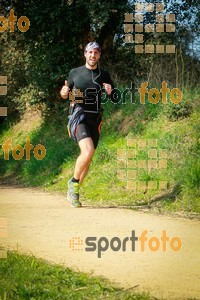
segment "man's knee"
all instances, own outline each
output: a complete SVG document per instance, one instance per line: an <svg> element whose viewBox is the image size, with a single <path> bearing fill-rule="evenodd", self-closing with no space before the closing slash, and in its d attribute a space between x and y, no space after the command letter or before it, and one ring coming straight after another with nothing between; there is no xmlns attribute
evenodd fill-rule
<svg viewBox="0 0 200 300"><path fill-rule="evenodd" d="M86 161L90 161L92 158L94 154L95 150L96 149L90 148L88 148L83 151L81 151L81 155L83 156Z"/></svg>
<svg viewBox="0 0 200 300"><path fill-rule="evenodd" d="M95 151L92 139L91 138L87 138L85 139L84 139L79 142L79 146L81 151L81 155L84 160L88 162L92 159L93 156Z"/></svg>

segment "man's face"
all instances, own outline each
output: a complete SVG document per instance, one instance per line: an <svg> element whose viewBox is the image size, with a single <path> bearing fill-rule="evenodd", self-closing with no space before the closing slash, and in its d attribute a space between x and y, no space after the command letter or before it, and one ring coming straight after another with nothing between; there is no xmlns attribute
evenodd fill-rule
<svg viewBox="0 0 200 300"><path fill-rule="evenodd" d="M100 54L98 50L96 49L92 49L84 53L86 60L86 64L87 66L92 68L96 67L98 62L100 58Z"/></svg>

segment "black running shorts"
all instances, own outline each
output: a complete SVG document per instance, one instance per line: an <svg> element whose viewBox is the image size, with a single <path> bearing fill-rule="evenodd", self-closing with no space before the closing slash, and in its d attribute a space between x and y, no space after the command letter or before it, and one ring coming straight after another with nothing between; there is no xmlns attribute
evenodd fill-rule
<svg viewBox="0 0 200 300"><path fill-rule="evenodd" d="M96 149L98 144L101 126L102 123L101 116L99 116L99 114L88 113L87 112L86 117L77 127L76 132L76 138L78 142L85 138L90 137L92 137L91 138L93 142L95 150Z"/></svg>

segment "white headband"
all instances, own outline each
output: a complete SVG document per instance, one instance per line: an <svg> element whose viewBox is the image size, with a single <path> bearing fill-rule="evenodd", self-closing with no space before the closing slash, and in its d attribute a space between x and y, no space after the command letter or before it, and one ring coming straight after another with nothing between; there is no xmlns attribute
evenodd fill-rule
<svg viewBox="0 0 200 300"><path fill-rule="evenodd" d="M101 49L98 43L94 42L91 42L87 44L85 48L85 52L90 51L88 50L97 49L100 53L101 51Z"/></svg>

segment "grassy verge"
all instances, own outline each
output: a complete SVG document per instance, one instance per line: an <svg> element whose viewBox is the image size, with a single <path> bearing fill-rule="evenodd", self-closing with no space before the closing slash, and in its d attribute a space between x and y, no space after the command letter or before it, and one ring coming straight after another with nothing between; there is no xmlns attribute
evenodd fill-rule
<svg viewBox="0 0 200 300"><path fill-rule="evenodd" d="M128 98L126 104L115 104L109 103L104 104L105 111L101 139L93 160L88 176L81 189L82 200L85 204L100 205L123 205L127 206L146 205L160 195L162 200L155 203L162 211L176 211L200 213L200 196L199 192L200 180L200 150L199 143L200 139L199 110L199 89L183 91L184 98L179 105L173 105L169 102L166 106L161 103L155 105L146 101L146 105L141 105L138 98L134 104ZM46 147L46 156L40 161L36 159L33 154L28 162L25 158L18 161L14 160L10 151L10 158L7 162L3 157L3 151L0 151L1 168L0 177L5 180L10 178L16 182L29 186L41 186L48 190L53 190L66 193L67 181L72 176L75 160L78 154L78 148L75 142L67 138L67 111L60 110L42 119L38 127L27 132L23 126L17 132L14 125L2 128L0 141L1 145L7 138L12 136L13 147L17 144L24 146L26 137L29 137L34 147L39 143ZM127 144L127 139L143 140L147 142L152 139L157 140L157 154L164 148L167 153L167 169L147 170L137 170L137 180L145 182L146 186L137 189L137 193L132 189L127 189L127 179L119 178L118 171L118 149L124 149L128 152L131 148ZM136 164L140 160L148 160L148 150L144 149L137 152ZM146 188L153 181L157 183L156 187L150 189ZM160 189L159 182L167 182L165 188ZM126 157L126 177L128 171Z"/></svg>
<svg viewBox="0 0 200 300"><path fill-rule="evenodd" d="M57 299L61 300L72 299L126 299L145 300L152 299L146 294L138 294L115 287L109 283L109 281L99 277L93 277L85 273L75 272L68 268L53 264L37 259L33 256L28 256L22 255L16 252L8 252L8 256L7 259L0 259L0 300L23 300L27 299L31 300L38 299L42 300Z"/></svg>

